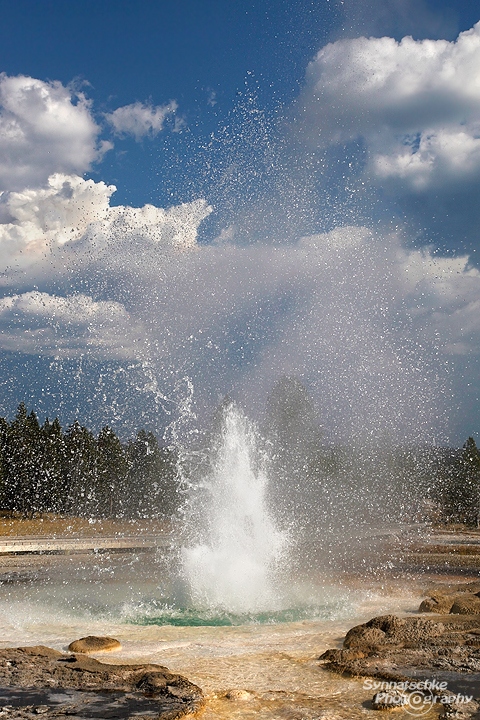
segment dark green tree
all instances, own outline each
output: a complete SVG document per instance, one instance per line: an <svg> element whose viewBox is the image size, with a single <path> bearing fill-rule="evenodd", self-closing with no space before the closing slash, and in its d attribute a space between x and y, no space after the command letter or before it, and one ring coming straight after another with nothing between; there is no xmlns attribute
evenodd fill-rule
<svg viewBox="0 0 480 720"><path fill-rule="evenodd" d="M20 403L16 416L9 429L7 436L5 452L6 463L5 492L5 502L7 509L18 512L25 516L31 516L40 509L42 490L42 467L38 450L39 444L40 427L34 411L27 415L27 409L24 403Z"/></svg>
<svg viewBox="0 0 480 720"><path fill-rule="evenodd" d="M100 431L97 442L98 452L97 488L96 492L97 502L97 512L102 517L124 516L126 509L127 502L126 493L126 483L128 468L127 456L121 442L110 427L106 426Z"/></svg>
<svg viewBox="0 0 480 720"><path fill-rule="evenodd" d="M480 520L480 453L473 438L469 437L460 452L451 451L446 457L443 465L439 470L437 478L437 487L435 498L443 510L445 521L450 522L463 523L469 525L478 525Z"/></svg>
<svg viewBox="0 0 480 720"><path fill-rule="evenodd" d="M34 411L28 412L25 403L21 403L12 423L0 417L0 509L29 516L35 513L50 512L91 517L148 517L172 515L180 502L176 469L177 465L175 453L165 448L160 448L154 434L142 431L124 447L112 429L105 425L97 438L76 420L64 435L57 417L52 423L47 418L41 427Z"/></svg>
<svg viewBox="0 0 480 720"><path fill-rule="evenodd" d="M77 514L81 516L93 516L97 515L98 453L97 442L92 433L85 427L76 422L68 429L64 437L63 456L63 477L64 481L63 502L63 511L69 514Z"/></svg>
<svg viewBox="0 0 480 720"><path fill-rule="evenodd" d="M39 433L39 451L42 477L41 510L45 512L64 512L64 465L65 453L63 433L57 417L52 423L47 418Z"/></svg>
<svg viewBox="0 0 480 720"><path fill-rule="evenodd" d="M172 451L165 448L160 448L157 440L153 433L142 430L137 433L135 440L129 442L127 446L127 452L129 467L127 487L128 508L130 515L138 517L170 517L175 513L180 502L180 496L176 470L177 462L176 456Z"/></svg>
<svg viewBox="0 0 480 720"><path fill-rule="evenodd" d="M5 491L7 475L7 443L9 428L9 424L5 418L0 418L0 508L4 508L6 503Z"/></svg>
<svg viewBox="0 0 480 720"><path fill-rule="evenodd" d="M461 484L459 499L459 511L465 522L470 525L479 525L480 519L480 453L473 438L469 437L464 445L461 460Z"/></svg>

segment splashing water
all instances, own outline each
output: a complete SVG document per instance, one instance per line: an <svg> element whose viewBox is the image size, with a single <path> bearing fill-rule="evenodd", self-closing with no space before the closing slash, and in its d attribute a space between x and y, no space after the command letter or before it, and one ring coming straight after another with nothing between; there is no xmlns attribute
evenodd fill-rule
<svg viewBox="0 0 480 720"><path fill-rule="evenodd" d="M235 406L231 405L224 410L222 432L211 462L211 472L201 485L204 495L201 505L201 524L203 528L201 541L183 549L183 571L189 587L191 600L196 607L216 608L235 613L261 612L275 609L279 602L276 581L285 559L288 542L287 534L277 528L267 506L266 494L267 478L253 425Z"/></svg>

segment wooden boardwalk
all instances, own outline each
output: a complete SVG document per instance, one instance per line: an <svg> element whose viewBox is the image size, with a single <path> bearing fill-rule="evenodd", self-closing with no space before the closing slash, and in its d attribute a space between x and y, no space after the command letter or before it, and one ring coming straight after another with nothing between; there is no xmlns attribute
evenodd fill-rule
<svg viewBox="0 0 480 720"><path fill-rule="evenodd" d="M170 547L171 541L161 537L140 537L108 537L66 538L30 537L18 538L0 537L0 555L56 553L65 554L82 552L133 551L140 551L153 552L157 549Z"/></svg>

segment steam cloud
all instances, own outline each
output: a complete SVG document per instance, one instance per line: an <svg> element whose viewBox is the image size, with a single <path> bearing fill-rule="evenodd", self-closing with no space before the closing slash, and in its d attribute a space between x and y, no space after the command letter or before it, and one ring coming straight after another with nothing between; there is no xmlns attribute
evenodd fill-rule
<svg viewBox="0 0 480 720"><path fill-rule="evenodd" d="M197 228L210 209L201 201L165 211L155 208L110 208L105 201L111 190L77 178L80 198L88 187L98 202L81 207L74 192L73 213L84 222L83 234L65 240L64 228L74 227L71 218L50 230L41 243L35 241L39 227L31 218L14 226L18 235L23 229L22 246L29 260L15 281L27 286L40 279L46 289L42 293L28 291L5 297L0 304L1 346L5 349L72 360L83 355L119 361L129 359L155 366L160 387L172 389L172 380L185 373L194 379L200 403L215 404L224 392L232 391L251 404L257 395L264 398L274 380L284 374L300 375L319 397L323 418L340 433L393 433L401 425L403 433L426 431L434 413L440 413L434 370L424 360L439 343L434 330L450 325L449 352L465 352L465 339L458 324L458 292L466 281L473 299L463 308L472 322L480 278L476 270L463 271L466 260L435 260L426 252L404 250L401 236L377 236L367 229L352 227L307 238L282 248L260 245L240 247L227 243L220 246L201 246L194 242ZM60 297L47 291L54 283L70 294L73 288L88 287L92 296L81 293ZM51 183L72 188L75 181L56 178ZM89 224L83 208L95 208ZM64 212L69 203L62 197L60 204Z"/></svg>

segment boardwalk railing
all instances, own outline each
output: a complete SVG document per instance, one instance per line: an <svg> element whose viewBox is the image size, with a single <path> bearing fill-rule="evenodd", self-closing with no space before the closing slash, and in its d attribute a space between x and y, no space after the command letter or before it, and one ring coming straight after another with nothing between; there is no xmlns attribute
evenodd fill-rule
<svg viewBox="0 0 480 720"><path fill-rule="evenodd" d="M170 540L160 537L102 537L80 538L59 538L30 537L26 538L0 538L0 554L39 553L69 553L90 551L94 552L111 550L112 551L154 551L158 548L165 548L171 545Z"/></svg>

